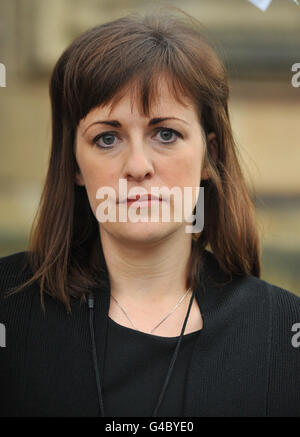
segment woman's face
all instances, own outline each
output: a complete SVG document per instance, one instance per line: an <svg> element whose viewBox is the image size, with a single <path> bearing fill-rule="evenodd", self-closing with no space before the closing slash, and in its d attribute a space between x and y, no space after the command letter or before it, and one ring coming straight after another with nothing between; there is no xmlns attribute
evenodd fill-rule
<svg viewBox="0 0 300 437"><path fill-rule="evenodd" d="M192 187L192 204L189 210L191 214L197 201L198 189L201 180L207 177L206 170L202 170L205 146L197 113L193 103L185 99L187 107L180 104L170 93L166 82L161 79L159 98L156 104L152 105L149 118L139 113L137 97L132 101L130 89L117 103L110 114L111 106L100 106L90 111L77 127L75 153L80 172L76 176L76 184L85 185L90 204L96 218L102 201L107 204L107 197L103 199L96 198L97 190L102 187L112 187L115 198L108 196L109 205L116 207L116 220L99 221L101 235L106 232L119 241L140 243L153 242L166 238L175 232L183 232L186 225L192 222L184 222L184 187ZM143 189L150 194L153 187L170 189L174 187L181 192L183 200L179 207L175 202L173 197L162 196L165 200L155 203L160 212L163 205L170 208L170 218L165 221L160 218L153 221L153 216L160 217L157 213L153 214L154 205L137 209L126 202L117 204L123 197L120 191L119 179L125 179L127 184L126 199L132 188ZM123 222L119 220L118 207L123 207L123 213L130 210L137 216L143 217L144 221L135 222L128 218ZM174 221L175 212L180 207L181 221ZM159 117L167 120L159 121Z"/></svg>

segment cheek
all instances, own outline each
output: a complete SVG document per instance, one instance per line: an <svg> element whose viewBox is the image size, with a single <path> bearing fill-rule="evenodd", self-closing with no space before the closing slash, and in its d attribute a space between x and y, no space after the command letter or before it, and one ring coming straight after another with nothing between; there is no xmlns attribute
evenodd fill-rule
<svg viewBox="0 0 300 437"><path fill-rule="evenodd" d="M190 209L190 201L195 206L198 196L197 188L200 186L201 176L202 156L200 151L196 154L194 150L189 153L186 153L180 157L179 156L170 163L163 179L165 185L170 188L173 187L179 187L182 194L183 203L180 207L185 207L185 205ZM187 186L187 190L183 189ZM174 201L172 198L172 205ZM186 204L187 199L188 203Z"/></svg>
<svg viewBox="0 0 300 437"><path fill-rule="evenodd" d="M87 153L83 154L78 154L78 162L87 188L95 187L98 185L102 185L108 181L110 177L109 173L107 170L107 166L99 157L95 157L93 153Z"/></svg>
<svg viewBox="0 0 300 437"><path fill-rule="evenodd" d="M168 186L178 186L182 187L187 186L200 186L202 159L200 152L198 153L186 153L182 156L177 157L166 167L165 176L164 180Z"/></svg>
<svg viewBox="0 0 300 437"><path fill-rule="evenodd" d="M101 200L96 198L96 194L99 188L104 187L114 187L114 182L116 178L116 175L110 171L107 170L107 166L103 165L103 163L96 162L94 158L94 160L86 161L81 167L81 171L84 178L87 193L92 210L95 212L98 205Z"/></svg>

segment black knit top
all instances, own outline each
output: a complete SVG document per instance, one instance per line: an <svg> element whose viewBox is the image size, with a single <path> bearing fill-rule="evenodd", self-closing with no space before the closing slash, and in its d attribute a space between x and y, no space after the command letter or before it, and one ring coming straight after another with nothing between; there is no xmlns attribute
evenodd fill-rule
<svg viewBox="0 0 300 437"><path fill-rule="evenodd" d="M157 416L208 417L235 417L300 416L300 298L292 293L252 276L244 277L233 276L231 281L221 286L216 284L222 275L216 259L208 252L204 253L203 283L194 292L203 318L203 330L184 336L165 399ZM30 271L21 272L26 252L20 252L0 259L0 416L50 416L83 417L100 415L89 326L89 312L86 304L80 304L79 299L70 297L72 313L68 314L65 307L61 302L46 294L45 299L46 314L41 308L38 283L5 299L4 292L30 278ZM94 331L106 416L151 416L169 361L176 339L151 336L119 325L108 317L111 292L94 288Z"/></svg>
<svg viewBox="0 0 300 437"><path fill-rule="evenodd" d="M112 416L123 417L127 416L142 417L148 417L152 414L168 369L169 363L177 343L178 337L162 337L141 332L120 325L109 318L108 329L107 348L105 356L105 361L103 387L103 396L106 416ZM183 405L185 384L190 358L198 331L184 335L168 389L159 410L159 415L166 417L182 417L184 409Z"/></svg>

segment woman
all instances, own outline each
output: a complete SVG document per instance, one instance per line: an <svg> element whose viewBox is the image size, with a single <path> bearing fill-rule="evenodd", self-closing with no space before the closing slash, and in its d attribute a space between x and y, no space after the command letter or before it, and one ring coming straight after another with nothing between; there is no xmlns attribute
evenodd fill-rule
<svg viewBox="0 0 300 437"><path fill-rule="evenodd" d="M73 41L56 63L50 82L52 110L52 146L49 166L38 215L31 233L29 250L1 258L1 295L0 318L6 329L6 347L1 349L1 415L18 416L290 416L300 414L299 351L291 342L293 324L300 321L300 299L293 294L260 280L260 254L252 203L239 166L228 113L228 87L226 71L214 51L203 37L195 20L162 12L143 17L129 16L88 30ZM186 187L193 188L188 218L195 217L200 185L204 188L204 227L197 232L187 232L186 226L189 221L175 201ZM159 195L155 200L152 187L178 190L176 196ZM130 212L145 220L120 220L123 213ZM158 214L169 206L170 218L164 221ZM102 197L102 187L108 188L108 198ZM104 216L103 205L109 209L108 221ZM119 183L127 183L125 196ZM145 194L146 200L142 202L137 194ZM115 220L113 206L119 207Z"/></svg>

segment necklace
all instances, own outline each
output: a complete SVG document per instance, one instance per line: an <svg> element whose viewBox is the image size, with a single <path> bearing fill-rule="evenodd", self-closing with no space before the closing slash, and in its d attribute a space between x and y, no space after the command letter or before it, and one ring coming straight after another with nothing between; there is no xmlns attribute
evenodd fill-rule
<svg viewBox="0 0 300 437"><path fill-rule="evenodd" d="M179 306L187 295L191 288L189 288L186 292L180 299L177 303L167 315L163 317L163 318L155 327L151 329L150 333L151 333L156 329L173 313ZM138 330L137 328L130 318L125 310L113 295L111 294L112 297L120 308L126 317L135 329Z"/></svg>
<svg viewBox="0 0 300 437"><path fill-rule="evenodd" d="M101 416L105 417L103 398L101 386L101 382L99 372L99 365L97 356L94 327L94 317L93 313L94 307L94 296L91 290L88 297L89 319L89 323L91 340L92 344L93 360L96 382L98 398L100 408ZM178 354L183 337L185 329L188 319L195 294L195 291L192 291L188 309L185 318L181 331L180 335L170 362L166 377L159 395L158 401L153 412L152 417L157 417L158 411L164 397L171 377Z"/></svg>

